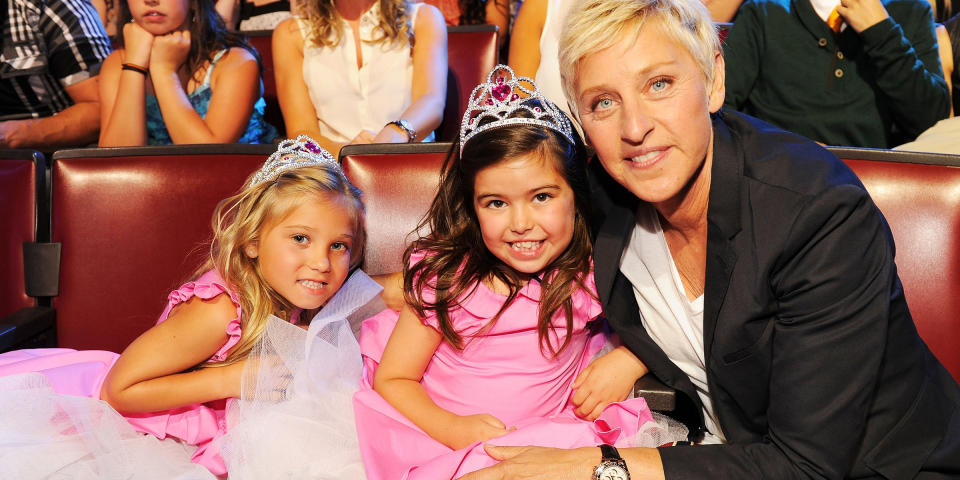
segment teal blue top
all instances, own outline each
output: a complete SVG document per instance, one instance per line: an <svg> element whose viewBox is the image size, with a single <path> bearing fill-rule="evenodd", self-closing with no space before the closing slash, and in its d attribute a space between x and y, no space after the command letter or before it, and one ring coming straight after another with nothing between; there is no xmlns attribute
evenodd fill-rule
<svg viewBox="0 0 960 480"><path fill-rule="evenodd" d="M243 134L237 142L249 144L271 143L278 135L277 130L264 119L264 112L266 104L262 96L256 102L247 127ZM173 143L165 125L159 105L155 96L146 94L146 113L147 141L148 145L168 145ZM223 49L216 54L207 70L203 83L187 96L198 115L204 118L207 113L212 95L210 84L211 74L216 64L228 49Z"/></svg>

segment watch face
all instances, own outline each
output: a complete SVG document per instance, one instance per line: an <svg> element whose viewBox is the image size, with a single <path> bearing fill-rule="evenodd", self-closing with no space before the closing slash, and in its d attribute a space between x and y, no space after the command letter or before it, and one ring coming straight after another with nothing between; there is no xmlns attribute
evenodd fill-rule
<svg viewBox="0 0 960 480"><path fill-rule="evenodd" d="M604 466L598 476L598 480L629 480L629 476L625 468L619 465L613 464Z"/></svg>

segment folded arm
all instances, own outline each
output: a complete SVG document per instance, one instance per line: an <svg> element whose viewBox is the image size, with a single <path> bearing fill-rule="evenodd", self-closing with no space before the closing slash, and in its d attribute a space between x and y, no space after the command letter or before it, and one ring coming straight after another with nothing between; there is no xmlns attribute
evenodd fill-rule
<svg viewBox="0 0 960 480"><path fill-rule="evenodd" d="M128 346L107 375L100 396L120 412L130 413L156 411L215 400L239 395L243 362L227 366L189 370L212 357L228 341L227 324L237 316L236 308L227 294L221 294L209 300L195 297L177 307L166 320L156 325L141 335Z"/></svg>

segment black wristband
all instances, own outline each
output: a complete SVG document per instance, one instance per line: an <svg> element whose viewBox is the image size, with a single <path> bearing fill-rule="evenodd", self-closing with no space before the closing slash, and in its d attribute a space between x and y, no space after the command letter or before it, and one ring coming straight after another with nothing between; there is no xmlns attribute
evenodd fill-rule
<svg viewBox="0 0 960 480"><path fill-rule="evenodd" d="M144 75L148 75L148 70L135 64L129 63L123 63L121 69L126 70L133 71Z"/></svg>

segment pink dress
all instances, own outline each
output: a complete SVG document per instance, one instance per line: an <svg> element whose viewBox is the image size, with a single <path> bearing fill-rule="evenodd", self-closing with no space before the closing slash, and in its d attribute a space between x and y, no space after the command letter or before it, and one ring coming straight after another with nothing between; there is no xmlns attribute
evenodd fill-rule
<svg viewBox="0 0 960 480"><path fill-rule="evenodd" d="M576 291L573 297L573 328L570 342L556 358L541 354L536 326L541 286L534 280L524 287L491 329L482 336L470 338L488 323L507 298L480 284L451 316L455 327L464 337L465 347L461 352L443 341L425 370L421 383L436 405L459 415L490 414L517 430L488 442L505 445L533 445L570 448L608 443L625 446L651 416L644 400L639 398L609 405L597 421L580 420L573 412L571 383L605 343L605 335L591 331L587 324L601 313L601 305L591 295L595 290L592 274L585 280L591 291ZM360 446L368 479L451 479L496 463L484 451L480 442L456 451L434 440L396 410L371 388L373 375L398 316L395 312L387 310L363 322L359 343L364 357L364 376L361 389L353 399ZM551 333L553 345L566 333L563 312L554 315L555 328ZM437 328L436 316L423 319L425 324ZM425 300L432 301L432 292L425 292Z"/></svg>
<svg viewBox="0 0 960 480"><path fill-rule="evenodd" d="M42 373L56 394L76 395L98 399L104 379L120 355L106 351L78 351L70 349L52 348L20 350L0 354L0 377L30 372ZM197 447L190 460L204 466L215 475L227 474L215 439L224 435L226 427L225 414L225 400L203 404L199 404L158 412L124 415L127 420L137 431L150 434L159 439L172 437ZM195 296L204 299L210 299L224 293L228 294L236 307L236 318L230 321L226 329L230 339L207 361L222 361L241 336L241 307L235 293L229 290L217 272L210 270L196 280L185 284L169 294L167 306L156 323L165 321L173 308Z"/></svg>

